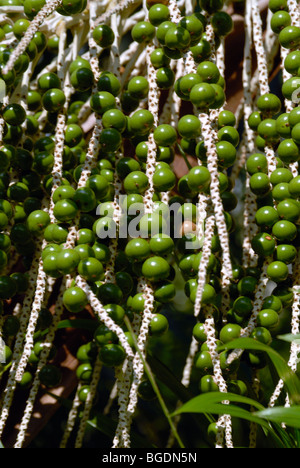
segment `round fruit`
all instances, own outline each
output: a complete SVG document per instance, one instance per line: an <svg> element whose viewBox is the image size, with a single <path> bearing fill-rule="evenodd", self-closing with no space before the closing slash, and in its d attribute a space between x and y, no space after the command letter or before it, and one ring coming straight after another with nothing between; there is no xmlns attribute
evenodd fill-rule
<svg viewBox="0 0 300 468"><path fill-rule="evenodd" d="M109 367L120 366L123 362L126 356L125 352L122 346L118 344L113 343L109 343L102 346L99 352L99 357L101 361L102 361L104 365Z"/></svg>
<svg viewBox="0 0 300 468"><path fill-rule="evenodd" d="M76 286L69 288L65 291L65 292L63 296L63 303L67 310L72 313L77 313L81 311L85 308L88 303L88 300L86 295L84 291L80 288Z"/></svg>
<svg viewBox="0 0 300 468"><path fill-rule="evenodd" d="M110 47L112 44L114 40L115 36L113 30L108 26L104 24L95 27L93 31L92 36L95 41L100 47L105 48Z"/></svg>
<svg viewBox="0 0 300 468"><path fill-rule="evenodd" d="M168 262L163 258L158 256L154 256L149 258L150 259L145 260L142 266L142 274L147 278L152 281L158 281L162 280L167 279L170 273L170 266Z"/></svg>

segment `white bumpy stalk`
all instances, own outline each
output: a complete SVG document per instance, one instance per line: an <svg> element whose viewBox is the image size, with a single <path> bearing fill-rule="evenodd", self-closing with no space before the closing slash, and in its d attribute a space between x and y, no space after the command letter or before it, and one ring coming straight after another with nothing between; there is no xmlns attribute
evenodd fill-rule
<svg viewBox="0 0 300 468"><path fill-rule="evenodd" d="M39 376L41 369L48 363L49 355L55 336L55 331L56 333L58 323L61 319L64 308L62 298L69 278L66 275L61 285L52 322L50 326L47 334L43 342L43 346L32 385L20 425L14 448L22 448L26 437L27 431L32 415L36 399L40 386L40 380Z"/></svg>
<svg viewBox="0 0 300 468"><path fill-rule="evenodd" d="M142 379L144 372L144 365L136 351L132 364L133 374L133 380L128 394L127 407L124 415L124 408L120 407L121 420L119 422L113 443L114 448L122 446L126 448L130 448L130 428L133 416L135 412L138 399L137 391ZM147 341L149 330L150 322L152 318L154 301L153 291L149 282L144 278L140 278L145 302L143 315L139 331L137 342L141 352L145 357L145 348ZM154 140L153 132L151 132L148 138L148 150L146 170L146 174L148 178L149 186L144 195L145 214L149 214L153 212L153 196L154 192L153 179L156 163L156 144ZM158 126L159 95L159 91L156 83L155 70L150 60L150 56L155 46L151 43L147 47L147 65L149 86L148 103L148 108L154 118L154 125ZM146 8L144 7L145 12L147 12ZM124 383L126 384L126 377Z"/></svg>

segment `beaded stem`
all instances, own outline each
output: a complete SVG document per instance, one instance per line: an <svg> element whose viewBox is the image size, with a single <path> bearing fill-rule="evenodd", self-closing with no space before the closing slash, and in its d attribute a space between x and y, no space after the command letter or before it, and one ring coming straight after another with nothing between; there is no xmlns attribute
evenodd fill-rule
<svg viewBox="0 0 300 468"><path fill-rule="evenodd" d="M69 438L72 432L75 425L78 413L79 408L81 404L81 402L79 398L79 392L81 388L81 384L79 384L77 388L76 394L73 400L71 409L69 412L65 430L59 448L66 448Z"/></svg>
<svg viewBox="0 0 300 468"><path fill-rule="evenodd" d="M252 12L253 34L253 39L255 47L257 58L258 64L259 86L261 96L262 95L268 94L270 91L268 76L268 67L267 63L266 54L264 47L262 31L262 22L261 17L259 13L258 4L257 0L252 0ZM266 145L265 150L268 162L269 176L276 168L276 160L274 150L270 145Z"/></svg>
<svg viewBox="0 0 300 468"><path fill-rule="evenodd" d="M179 118L179 114L181 105L181 101L178 95L174 92L170 94L170 103L168 102L170 113L170 123L173 125L177 125ZM176 67L176 73L175 78L176 80L182 76L184 69L184 63L183 59L181 59L177 62ZM163 113L161 117L163 118ZM168 112L168 109L165 110Z"/></svg>
<svg viewBox="0 0 300 468"><path fill-rule="evenodd" d="M300 22L300 18L299 5L298 5L296 0L287 0L288 10L291 17L292 23L292 25L299 26Z"/></svg>
<svg viewBox="0 0 300 468"><path fill-rule="evenodd" d="M128 427L129 423L127 410L128 400L131 384L132 374L132 360L129 360L124 363L123 367L117 367L115 371L117 380L116 381L116 393L118 397L119 413L118 411L119 416L118 423L112 444L112 448L118 448L122 447L126 448L130 448L131 441L130 440L130 435Z"/></svg>
<svg viewBox="0 0 300 468"><path fill-rule="evenodd" d="M96 26L101 23L107 23L110 18L113 14L118 14L125 10L127 10L130 6L134 6L137 3L139 3L139 0L124 0L122 1L112 8L108 10L95 21L95 26Z"/></svg>
<svg viewBox="0 0 300 468"><path fill-rule="evenodd" d="M88 419L89 419L90 414L97 391L97 386L99 381L102 368L102 363L98 356L94 365L92 378L91 382L89 386L89 390L82 414L79 427L76 438L75 443L75 448L81 448Z"/></svg>
<svg viewBox="0 0 300 468"><path fill-rule="evenodd" d="M35 294L33 302L31 305L31 309L29 321L27 327L25 339L25 343L23 349L22 355L18 364L16 371L15 378L17 382L20 382L22 378L24 372L34 344L34 334L37 322L41 308L44 302L45 293L46 287L46 275L43 268L43 263L42 258L39 262L39 265L35 290ZM44 242L41 251L46 244L45 242Z"/></svg>
<svg viewBox="0 0 300 468"><path fill-rule="evenodd" d="M119 339L120 343L123 347L126 353L129 357L133 357L133 352L131 348L121 327L116 324L106 311L101 303L88 285L85 280L79 276L76 278L76 282L79 287L85 291L91 305L91 306L101 322L102 322L112 331L116 334Z"/></svg>
<svg viewBox="0 0 300 468"><path fill-rule="evenodd" d="M253 103L251 89L251 76L252 60L251 53L252 39L251 2L246 4L244 25L245 29L245 37L244 56L243 67L244 111L244 122L245 128L244 133L245 155L246 161L254 150L255 145L254 142L254 132L249 128L248 119L253 109ZM255 265L257 261L257 256L253 250L251 244L251 240L257 232L257 226L254 220L256 205L255 197L250 188L249 181L249 174L246 173L245 199L244 212L244 229L243 252L243 265L246 266Z"/></svg>
<svg viewBox="0 0 300 468"><path fill-rule="evenodd" d="M54 192L58 187L61 184L63 171L63 156L66 120L66 115L71 95L71 87L69 81L69 74L67 74L66 80L64 79L65 73L65 62L66 58L65 56L66 32L65 24L61 31L59 43L59 48L57 64L57 74L60 79L61 83L66 99L63 110L64 111L58 114L55 132L54 162L52 173L52 188L50 200L50 208L49 213L51 222L55 222L55 218L53 214L53 210L54 206L53 201L53 196ZM76 48L74 55L77 54L78 49Z"/></svg>
<svg viewBox="0 0 300 468"><path fill-rule="evenodd" d="M201 123L202 135L207 151L207 167L211 175L210 194L214 211L216 225L220 241L222 252L222 259L223 261L221 270L223 295L222 301L223 315L223 320L226 321L226 316L229 306L229 291L230 281L232 277L232 267L230 255L229 239L220 192L219 187L218 162L216 147L217 133L215 128L220 109L211 112L209 116L207 113L198 114ZM206 25L206 35L211 48L211 61L216 62L215 39L215 35L211 22ZM224 62L224 53L222 59ZM225 66L223 61L223 67Z"/></svg>
<svg viewBox="0 0 300 468"><path fill-rule="evenodd" d="M257 226L254 221L255 215L256 204L256 200L254 195L250 188L250 178L248 172L246 175L245 193L244 210L244 233L243 248L243 267L256 266L258 258L252 247L251 243L251 239L257 234L258 230Z"/></svg>
<svg viewBox="0 0 300 468"><path fill-rule="evenodd" d="M205 238L203 246L201 259L199 268L198 273L198 281L196 298L194 306L194 313L195 317L198 317L200 313L201 307L202 296L206 282L207 269L211 253L211 242L214 234L215 222L215 216L210 216L206 219L205 228Z"/></svg>
<svg viewBox="0 0 300 468"><path fill-rule="evenodd" d="M257 424L251 421L250 423L249 442L249 448L254 449L252 448L256 448L257 438ZM259 374L258 371L254 371L253 374L252 389L257 398L259 396L260 384ZM251 411L255 411L255 408L251 407Z"/></svg>
<svg viewBox="0 0 300 468"><path fill-rule="evenodd" d="M52 344L55 337L55 332L57 328L58 323L61 318L63 311L63 294L66 288L66 286L68 279L68 275L63 281L61 285L59 295L56 304L54 316L48 332L44 340L43 344L42 349L33 382L24 412L20 425L15 446L15 448L22 448L26 435L27 428L31 418L36 398L40 385L40 381L39 374L41 370L47 363Z"/></svg>
<svg viewBox="0 0 300 468"><path fill-rule="evenodd" d="M300 26L300 16L299 7L295 0L288 0L287 3L288 7L288 11L290 15L291 19L291 24L294 26ZM287 81L291 76L286 70L284 66L284 62L286 58L290 51L282 47L281 48L281 62L282 66L283 82ZM284 103L285 103L286 112L291 112L295 106L295 103L291 100L285 99ZM291 172L295 178L298 174L298 161L289 165Z"/></svg>
<svg viewBox="0 0 300 468"><path fill-rule="evenodd" d="M12 402L13 397L16 386L16 375L17 369L23 350L23 344L31 309L32 303L34 297L38 273L41 250L37 248L35 256L33 260L28 279L29 283L29 287L23 301L22 314L20 318L20 328L16 336L12 359L12 364L9 373L8 379L4 393L3 405L2 405L0 417L0 438L3 432Z"/></svg>
<svg viewBox="0 0 300 468"><path fill-rule="evenodd" d="M224 215L223 204L221 199L219 187L218 166L218 161L213 133L211 129L211 122L208 115L202 112L199 116L201 122L203 138L207 149L207 166L211 176L210 193L213 206L216 223L221 245L223 261L222 270L225 281L223 281L224 293L223 298L226 309L228 307L229 299L229 293L228 289L230 280L232 276L232 266L230 257L229 240L227 228Z"/></svg>
<svg viewBox="0 0 300 468"><path fill-rule="evenodd" d="M0 119L0 139L1 143L3 141L3 137L5 122L5 121L1 114ZM6 106L9 102L9 96L7 95L5 95L3 99L3 105Z"/></svg>
<svg viewBox="0 0 300 468"><path fill-rule="evenodd" d="M262 32L262 22L258 6L258 0L251 0L252 23L253 25L253 39L257 56L259 80L260 91L261 95L269 93L268 74L268 69L263 39Z"/></svg>
<svg viewBox="0 0 300 468"><path fill-rule="evenodd" d="M150 323L152 318L154 299L151 285L145 280L144 283L144 292L145 296L144 309L143 316L139 332L137 343L141 353L145 358L145 348L147 341L149 330ZM137 390L143 376L144 372L144 368L138 353L136 353L133 362L133 380L129 394L129 400L127 408L128 424L130 424L136 409L138 398Z"/></svg>
<svg viewBox="0 0 300 468"><path fill-rule="evenodd" d="M204 327L207 338L207 343L209 352L212 360L214 376L215 381L219 388L219 392L227 393L227 385L222 373L219 354L217 351L217 343L215 327L215 321L210 306L207 311ZM218 421L217 425L219 429L217 433L216 444L217 447L222 447L223 443L224 430L225 428L225 436L226 444L227 448L233 448L232 435L232 428L231 419L228 415L224 414ZM225 404L229 402L224 401Z"/></svg>
<svg viewBox="0 0 300 468"><path fill-rule="evenodd" d="M264 297L265 290L269 279L267 273L267 268L271 261L268 257L265 261L262 268L262 272L256 289L255 296L253 304L253 309L247 326L241 330L240 337L249 337L252 332L255 328L257 323L257 317L262 305ZM239 358L243 352L243 350L233 350L227 360L228 364L232 363L235 359Z"/></svg>
<svg viewBox="0 0 300 468"><path fill-rule="evenodd" d="M138 399L137 394L137 390L142 378L144 371L143 364L137 351L132 362L133 374L133 379L128 396L128 404L125 419L121 415L122 421L122 441L125 447L129 447L130 441L129 432L131 423L136 407ZM138 347L144 355L153 308L154 300L152 287L147 281L142 278L140 280L143 285L143 290L145 301L144 311L138 338ZM148 178L149 187L146 191L143 198L145 209L145 213L152 213L153 209L153 197L154 191L153 182L153 178L156 162L156 144L154 140L153 132L151 132L148 138L148 149L146 169L146 174ZM159 95L159 91L156 83L155 74L155 70L151 62L150 57L151 53L154 49L154 46L151 42L147 47L147 65L149 86L148 101L148 108L154 118L154 125L158 125ZM116 434L114 446L121 442ZM124 412L120 409L121 414Z"/></svg>
<svg viewBox="0 0 300 468"><path fill-rule="evenodd" d="M294 294L293 300L291 320L291 333L294 335L298 335L300 332L300 294L299 289L300 267L300 256L299 251L293 269L294 275L293 296ZM291 344L290 351L290 356L288 362L289 367L291 368L293 372L297 371L298 362L298 358L300 350L300 346L298 340L294 340ZM284 387L284 381L280 379L273 393L270 398L268 406L273 407L278 399ZM289 401L287 395L286 406L289 406Z"/></svg>
<svg viewBox="0 0 300 468"><path fill-rule="evenodd" d="M121 215L122 213L120 205L120 196L122 192L122 182L119 176L116 168L118 163L124 156L123 148L116 152L114 176L114 188L113 213L113 219L116 225L116 236L111 241L109 247L111 255L110 254L110 259L107 265L105 275L105 280L111 282L115 282L115 276L114 272L115 262L118 250L118 242L120 223ZM117 16L114 14L111 18L111 26L115 37L111 54L112 58L112 71L120 80L120 57L118 52L119 48L119 31L118 33L119 24L117 20ZM121 108L119 98L117 100L117 108Z"/></svg>
<svg viewBox="0 0 300 468"><path fill-rule="evenodd" d="M154 173L156 164L156 144L154 140L153 132L151 132L148 138L148 149L147 162L146 173L149 183L149 187L145 193L144 196L145 213L151 213L153 210L153 197L154 193L153 178ZM158 126L158 117L159 95L159 91L156 82L155 74L155 70L150 60L151 53L154 49L154 45L150 43L147 47L147 55L148 77L149 84L148 105L148 109L152 114L154 118L154 126Z"/></svg>
<svg viewBox="0 0 300 468"><path fill-rule="evenodd" d="M133 363L132 359L129 359L124 362L122 369L120 367L116 369L116 374L117 380L113 389L112 390L106 409L108 411L112 403L113 398L118 395L119 413L119 419L114 438L112 448L117 448L121 446L130 447L130 436L129 432L130 422L128 418L127 408L132 379L133 367ZM138 335L142 318L139 315L134 317L132 325L133 332ZM143 283L141 279L138 281L137 290L139 292L143 292Z"/></svg>

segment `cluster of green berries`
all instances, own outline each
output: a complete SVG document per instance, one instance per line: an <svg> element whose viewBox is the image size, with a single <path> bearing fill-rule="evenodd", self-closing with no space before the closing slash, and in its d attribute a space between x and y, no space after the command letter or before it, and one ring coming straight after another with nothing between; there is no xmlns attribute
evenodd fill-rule
<svg viewBox="0 0 300 468"><path fill-rule="evenodd" d="M287 1L274 1L270 0L269 5L269 10L273 13L270 24L272 29L274 33L278 35L278 39L281 46L286 49L297 49L300 43L300 28L292 24L292 19L289 10Z"/></svg>
<svg viewBox="0 0 300 468"><path fill-rule="evenodd" d="M207 168L204 142L196 142L202 134L199 119L191 113L181 118L176 129L166 123L155 128L153 115L139 103L148 98L149 82L144 76L130 77L124 86L112 72L103 70L96 84L89 60L79 56L68 67L73 94L67 109L67 118L64 136L62 185L55 190L53 196L55 223L51 222L48 213L41 208L43 198L51 195L53 184L52 172L54 164L55 132L58 113L65 112L66 100L62 83L55 71L40 73L35 85L29 86L26 98L27 113L22 104L10 103L1 110L5 122L1 163L1 227L3 231L12 222L11 235L3 234L3 269L8 264L10 248L21 254L24 273L1 277L3 284L3 300L10 299L17 294L25 294L29 283L21 279L26 278L38 243L43 239L48 243L42 252L43 268L48 276L58 279L65 275L79 275L86 280L111 317L126 330L123 318L144 312L144 298L136 289L137 280L142 275L153 283L155 304L149 335L160 336L168 330L169 324L162 307L174 299L176 292L174 284L175 270L169 259L177 248L180 258L179 268L188 281L195 277L201 254L198 244L192 257L184 250L181 239L176 246L172 236L164 233L165 222L164 217L168 206L160 201L160 193L178 188L184 217L191 215L194 222L197 196L202 190L209 191L210 178ZM204 32L207 22L204 12L212 14L211 20L216 36L216 43L232 29L232 18L221 10L224 2L217 2L216 8L203 1L201 5L204 11L183 17L178 25L171 22L169 8L163 4L155 4L149 8L149 21L137 23L131 31L133 41L147 43L156 36L158 44L151 55L151 62L156 71L157 87L163 90L173 87L181 99L189 101L201 111L221 107L225 101L224 82L217 67L209 60L211 49ZM143 203L143 196L149 187L149 181L145 173L148 151L148 137L152 130L157 150L157 163L153 179L154 189L154 213L141 216L139 227L142 237L132 239L120 246L116 264L116 283L104 282L106 265L110 259L109 240L101 235L113 225L114 171L121 179L126 201L126 211L135 203ZM232 196L229 178L222 172L235 161L238 136L234 128L234 115L224 110L219 118L218 149L220 177L226 210L230 211L237 202ZM102 123L98 161L84 187L76 189L86 160L87 144L80 118L80 112L86 102ZM58 37L37 33L30 46L18 61L9 76L0 75L6 84L8 95L13 92L36 54L50 54L50 58L58 53ZM97 328L91 347L100 347L101 360L108 365L119 365L125 358L124 350L112 333L101 325ZM24 7L25 18L3 25L3 38L12 33L20 40L34 17L46 2L26 0ZM203 163L178 182L171 166L178 148L186 154L198 157ZM83 311L88 304L86 293L74 283L66 291L62 299L67 313L77 314ZM176 81L170 65L172 59L180 59L190 49L197 64L197 73L185 76ZM109 26L100 24L93 30L93 38L103 52L114 43L114 33ZM70 5L65 1L57 11L63 15L74 15L84 11L87 3L80 1ZM79 230L74 249L66 248L69 229L79 216ZM124 157L116 163L116 154L125 142L129 142L134 156ZM217 297L213 274L203 296ZM51 386L60 379L54 369L51 382L51 368L42 383ZM38 358L41 346L38 338L28 366L32 366ZM12 51L3 44L0 59L4 67ZM19 328L18 319L7 316L6 328L10 322L16 336ZM88 385L91 374L83 379L79 369L77 376ZM10 167L20 180L11 182ZM102 212L99 219L94 213L100 203ZM185 199L191 192L193 203L185 203ZM193 293L187 295L193 297L196 285L187 284ZM187 266L194 256L196 260L193 267ZM29 385L30 368L24 378ZM219 240L215 235L216 253L219 248ZM228 223L233 224L228 212ZM169 202L177 201L177 196Z"/></svg>
<svg viewBox="0 0 300 468"><path fill-rule="evenodd" d="M267 273L270 280L280 284L290 280L290 268L297 257L298 237L298 225L300 212L299 199L299 193L297 189L298 177L291 169L291 164L297 164L300 156L299 149L299 107L295 105L290 112L281 112L281 103L278 97L272 94L260 96L257 103L258 110L249 117L249 126L257 135L256 143L259 150L266 146L272 147L276 156L276 169L269 175L267 157L262 153L252 154L247 161L247 170L250 176L250 188L257 197L258 209L255 218L260 232L252 241L253 248L260 258L268 257L273 260L268 267ZM293 42L289 43L287 39L283 40L293 29L295 34L298 28L290 26L291 21L286 2L270 2L269 7L273 14L271 24L274 33L279 34L279 41L283 48L294 49ZM297 58L297 50L288 53L284 62L285 70L292 76L282 84L282 96L288 101L293 101L295 91L297 94L297 75L298 71L295 66Z"/></svg>
<svg viewBox="0 0 300 468"><path fill-rule="evenodd" d="M211 45L207 39L205 31L207 24L207 19L203 12L195 13L188 16L183 16L178 23L171 22L171 14L168 6L157 2L149 8L149 21L138 22L132 29L132 37L135 42L147 44L155 38L158 45L151 54L150 59L152 64L156 71L156 83L161 90L168 89L173 86L176 92L181 99L189 101L199 109L219 108L225 103L224 80L216 66L209 60L211 55ZM200 2L203 9L210 13L214 12L211 17L211 23L213 27L217 48L220 44L220 38L231 32L233 25L231 17L225 11L215 11L215 7L210 8L210 4ZM197 74L188 74L175 81L175 76L170 64L171 60L178 60L189 51L198 65ZM224 2L220 2L216 9L221 10Z"/></svg>
<svg viewBox="0 0 300 468"><path fill-rule="evenodd" d="M240 336L241 332L247 325L253 311L254 299L264 261L268 259L267 276L275 285L271 295L265 297L257 318L256 326L250 336L265 344L270 345L273 339L287 324L286 319L291 313L290 309L293 299L292 284L292 268L298 253L298 229L300 212L298 182L299 176L293 173L291 165L299 162L299 139L297 135L299 119L299 107L295 106L291 112L281 112L282 101L277 95L270 93L259 97L257 101L257 110L250 115L248 122L249 126L255 133L257 152L250 155L245 165L249 176L251 192L256 196L257 208L255 219L259 232L251 241L253 250L258 256L257 267L244 268L239 265L234 266L231 288L231 306L228 316L228 324L220 327L218 334L220 345ZM271 21L272 30L278 35L281 46L287 49L294 49L297 35L300 29L291 25L291 21L286 1L270 1L269 7L274 14ZM298 51L290 51L287 56L284 63L285 70L293 76L282 84L282 97L292 102L294 93L299 83L297 61ZM211 358L207 350L204 323L196 323L193 333L201 345L201 349L196 358L196 367L206 374L213 371ZM266 359L263 353L246 352L246 359L253 368L263 368L266 364ZM203 375L200 384L201 391L217 391L217 385L211 376ZM222 370L235 376L239 365L238 359L227 369L226 352L221 363ZM265 153L266 146L273 149L276 159L276 168L270 173L268 160ZM243 382L238 381L238 393L245 394L248 390ZM219 316L215 313L215 320L219 321ZM214 305L217 301L211 301Z"/></svg>
<svg viewBox="0 0 300 468"><path fill-rule="evenodd" d="M100 77L96 82L89 60L80 55L69 64L68 71L72 92L69 103L57 71L39 72L29 84L25 106L12 99L0 109L4 127L0 156L0 304L3 321L2 331L5 342L9 342L20 330L20 318L6 312L6 303L17 296L24 296L29 287L29 274L37 246L47 241L41 255L44 272L51 278L59 280L66 275L79 276L86 281L110 317L124 332L130 346L135 346L124 322L126 316L132 321L145 310L145 298L136 286L141 276L153 284L154 304L149 337L160 337L168 332L170 324L164 308L176 297L175 275L178 271L183 279L186 298L193 305L196 301L199 267L202 256L202 243L196 233L199 193L210 195L211 174L208 168L206 143L203 139L201 123L192 108L200 113L222 108L225 102L225 80L211 57L214 51L205 31L209 21L213 28L216 49L233 28L232 17L223 10L224 0L199 0L199 11L181 17L178 23L173 22L170 8L165 2L148 4L148 21L140 21L131 28L132 41L145 45L155 40L155 47L150 56L158 89L163 93L173 91L191 110L179 118L177 126L166 124L155 125L154 117L145 104L149 95L149 80L143 75L130 76L124 84L115 74L102 68L115 40L114 32L107 24L100 24L93 29L92 37L99 48ZM200 314L193 329L193 337L201 344L194 363L200 393L218 390L204 326L207 306L212 307L219 345L238 337L250 318L263 262L271 258L266 275L277 284L272 294L265 298L252 337L266 344L282 329L282 317L293 301L290 269L297 256L300 209L300 176L294 177L289 165L300 160L300 106L289 113L281 113L281 100L272 93L259 97L256 110L249 118L249 126L256 134L257 153L250 155L246 165L251 189L257 200L256 223L260 231L252 240L252 246L259 258L257 267L245 268L235 265L230 290L231 302L226 326L222 321L221 243L216 228L213 236ZM9 34L21 40L31 21L45 4L45 0L23 0L24 14L21 18L0 25L0 77L5 83L8 97L12 97L29 65L39 58L50 61L58 55L59 36L37 32L10 72L2 73L12 51L5 42ZM240 138L234 113L221 109L216 123L219 187L228 233L235 231L233 211L239 204L229 172L236 160ZM109 367L121 366L127 356L116 334L97 319L92 338L85 344L78 345L76 375L81 384L79 399L83 404L89 394L95 360L99 356L102 363ZM273 14L271 26L282 47L291 49L284 63L287 72L293 76L282 85L283 98L291 100L299 81L300 55L296 49L300 42L300 28L292 26L286 0L270 0L269 6ZM119 239L114 282L105 281L105 271L111 259L110 233L116 233L114 214L114 184L116 174L121 182L124 199L121 206L124 219L138 223L139 236ZM239 375L239 367L244 356L250 367L260 368L266 366L265 355L249 352L228 366L228 352L222 352L219 359L230 391L247 395L247 385ZM84 129L82 117L86 109L101 121L97 160L84 186L77 187L86 163L89 136ZM26 388L30 387L43 347L43 335L52 323L52 313L46 308L41 309L34 337L34 347L20 386ZM66 316L81 316L89 305L88 295L74 280L62 296ZM61 185L53 191L53 176L56 126L59 113L66 113L63 154L63 176ZM59 385L62 373L55 364L56 347L53 343L48 362L39 374L41 383L47 387ZM170 209L179 202L179 212L187 223L181 224L181 238L166 230ZM63 16L83 15L87 5L87 0L63 1L57 12ZM171 63L191 53L196 65L195 70L176 79ZM176 153L199 161L178 180L172 166ZM152 132L156 148L156 165L152 181L147 176L148 140ZM144 196L153 181L153 213L130 211L137 204L143 207ZM270 145L276 153L277 167L270 176L264 149ZM152 387L146 379L139 387L139 396L149 400L153 398ZM15 252L21 257L20 272L7 273L7 268ZM74 247L67 247L70 228L77 222L79 227ZM53 204L54 223L42 205L51 195ZM21 0L0 0L0 5L21 5ZM6 345L5 349L7 366L11 363L12 350ZM168 202L161 201L164 191L171 194ZM125 149L124 155L120 160L119 153Z"/></svg>

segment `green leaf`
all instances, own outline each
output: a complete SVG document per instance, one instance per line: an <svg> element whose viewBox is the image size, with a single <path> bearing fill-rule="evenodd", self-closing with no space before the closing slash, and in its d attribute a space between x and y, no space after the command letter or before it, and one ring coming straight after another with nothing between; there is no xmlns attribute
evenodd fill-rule
<svg viewBox="0 0 300 468"><path fill-rule="evenodd" d="M191 392L184 386L170 370L167 366L160 361L157 357L152 355L151 350L147 354L147 360L152 370L158 379L163 383L177 396L180 401L184 402L190 400L192 396Z"/></svg>
<svg viewBox="0 0 300 468"><path fill-rule="evenodd" d="M193 398L176 411L173 415L179 414L183 412L203 412L204 409L206 412L213 413L210 408L215 408L216 404L222 403L222 409L225 415L227 409L229 405L221 402L227 401L240 403L245 404L252 406L261 411L265 409L265 407L256 401L250 398L231 393L217 392L209 392L197 396Z"/></svg>
<svg viewBox="0 0 300 468"><path fill-rule="evenodd" d="M276 337L279 339L288 342L297 342L297 344L300 344L300 334L286 334L284 335L280 335Z"/></svg>
<svg viewBox="0 0 300 468"><path fill-rule="evenodd" d="M208 412L212 414L223 415L227 414L234 417L244 419L255 423L260 425L266 429L270 431L270 427L268 423L262 419L256 416L252 413L240 407L233 405L214 402L207 398L206 397L214 393L219 396L218 400L220 400L221 397L224 401L224 394L223 392L220 397L218 392L213 392L210 394L202 394L194 398L186 403L173 414L173 416L183 413L206 413ZM232 396L226 393L226 396L230 398Z"/></svg>
<svg viewBox="0 0 300 468"><path fill-rule="evenodd" d="M293 427L300 430L300 406L284 407L279 407L268 408L261 411L256 412L255 415L263 419L279 424L284 423L288 426Z"/></svg>
<svg viewBox="0 0 300 468"><path fill-rule="evenodd" d="M97 430L109 437L111 440L114 437L117 425L117 423L109 417L99 413L97 413L93 418L87 421L87 424ZM132 448L149 448L149 441L148 441L135 432L131 431ZM151 445L152 448L158 448L154 445Z"/></svg>
<svg viewBox="0 0 300 468"><path fill-rule="evenodd" d="M59 322L57 328L61 329L64 328L70 328L83 329L88 330L94 332L98 326L99 325L97 321L86 319L66 319L64 320Z"/></svg>
<svg viewBox="0 0 300 468"><path fill-rule="evenodd" d="M56 395L53 393L49 391L44 392L49 395L54 399L61 405L69 410L71 410L72 406L72 401L66 398Z"/></svg>
<svg viewBox="0 0 300 468"><path fill-rule="evenodd" d="M3 100L6 95L6 85L4 80L0 79L0 102L3 102Z"/></svg>
<svg viewBox="0 0 300 468"><path fill-rule="evenodd" d="M166 386L170 391L174 393L180 402L184 403L192 399L193 395L189 389L185 387L165 364L160 361L160 359L152 355L151 351L148 351L147 356L147 360L152 370L155 375L156 379ZM207 421L210 423L214 421L214 419L211 415L204 413L205 414L192 415L194 422L197 426L198 430L201 435L202 439L209 443L209 440L206 440L207 436Z"/></svg>
<svg viewBox="0 0 300 468"><path fill-rule="evenodd" d="M266 409L259 403L252 399L231 393L215 392L202 394L194 398L185 404L175 412L172 416L183 413L208 413L220 415L225 415L225 414L252 422L261 426L265 432L269 433L277 443L278 447L285 447L282 441L278 436L268 421L258 416L259 412L254 413L243 408L235 405L220 403L223 401L233 401L238 403L247 404L256 408L260 408L260 412Z"/></svg>
<svg viewBox="0 0 300 468"><path fill-rule="evenodd" d="M281 355L277 353L274 349L254 339L244 337L246 338L239 338L225 344L219 347L219 351L231 349L237 349L252 350L266 353L273 364L279 376L283 381L289 394L290 399L292 403L299 404L300 402L300 382L299 378L295 375Z"/></svg>
<svg viewBox="0 0 300 468"><path fill-rule="evenodd" d="M295 429L294 433L295 443L298 449L300 446L300 430L296 429Z"/></svg>

